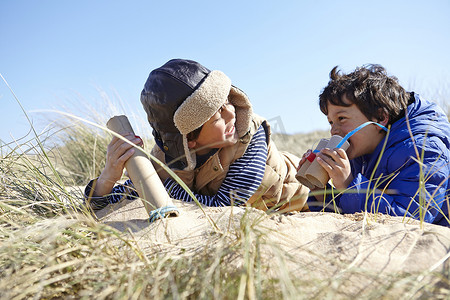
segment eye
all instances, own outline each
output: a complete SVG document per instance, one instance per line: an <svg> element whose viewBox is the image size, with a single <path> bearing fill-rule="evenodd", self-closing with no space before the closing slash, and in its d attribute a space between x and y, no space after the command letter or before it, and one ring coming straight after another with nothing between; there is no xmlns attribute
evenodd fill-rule
<svg viewBox="0 0 450 300"><path fill-rule="evenodd" d="M221 113L222 113L222 112L224 109L229 103L228 101L226 102L219 108L218 112Z"/></svg>

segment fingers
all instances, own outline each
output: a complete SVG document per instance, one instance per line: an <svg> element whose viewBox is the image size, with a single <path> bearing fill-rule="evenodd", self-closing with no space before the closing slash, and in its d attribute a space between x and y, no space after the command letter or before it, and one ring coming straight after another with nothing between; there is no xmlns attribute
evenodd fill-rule
<svg viewBox="0 0 450 300"><path fill-rule="evenodd" d="M346 167L348 159L344 150L342 149L334 149L324 148L318 153L317 158L317 162L327 171L330 176L337 171Z"/></svg>
<svg viewBox="0 0 450 300"><path fill-rule="evenodd" d="M307 152L304 153L301 159L297 168L297 172L301 167L305 162L306 162L307 158L311 155L312 151L311 149L308 149Z"/></svg>
<svg viewBox="0 0 450 300"><path fill-rule="evenodd" d="M136 151L133 145L144 146L141 138L131 133L123 134L123 136L126 140L120 138L116 136L113 137L110 143L107 148L105 168L102 172L102 178L114 182L120 179L122 175L125 164L133 155ZM129 143L125 140L132 142Z"/></svg>
<svg viewBox="0 0 450 300"><path fill-rule="evenodd" d="M144 146L143 139L142 141L141 137L136 135L135 138L136 138L138 142L136 144L141 147L143 148Z"/></svg>
<svg viewBox="0 0 450 300"><path fill-rule="evenodd" d="M117 162L118 165L125 165L125 163L128 159L132 157L135 152L135 149L133 148L129 149L127 149L123 154L118 157Z"/></svg>
<svg viewBox="0 0 450 300"><path fill-rule="evenodd" d="M335 164L334 160L329 156L319 153L319 154L316 158L316 159L320 166L322 166L330 175L330 171L332 171L332 164L336 165Z"/></svg>
<svg viewBox="0 0 450 300"><path fill-rule="evenodd" d="M337 165L343 167L344 163L344 161L348 160L347 154L346 154L345 150L344 150L340 148L331 149L327 148L325 148L321 150L319 155L318 156L321 160L331 165Z"/></svg>
<svg viewBox="0 0 450 300"><path fill-rule="evenodd" d="M345 189L351 181L352 179L350 162L349 161L345 151L342 149L330 149L326 148L321 150L317 157L317 161L327 172L332 180L335 187Z"/></svg>
<svg viewBox="0 0 450 300"><path fill-rule="evenodd" d="M337 148L333 150L338 154L338 155L341 159L345 159L348 160L347 154L345 150L341 148Z"/></svg>
<svg viewBox="0 0 450 300"><path fill-rule="evenodd" d="M117 151L120 149L125 150L130 148L134 146L131 144L116 136L114 136L108 147L108 150L113 151ZM141 138L131 133L128 133L123 135L124 136L122 137L127 139L132 143L142 147L143 146L143 142Z"/></svg>
<svg viewBox="0 0 450 300"><path fill-rule="evenodd" d="M135 153L135 150L133 144L137 145L142 147L143 143L141 138L131 133L123 134L123 137L129 140L132 144L131 144L116 136L113 137L107 149L107 163L113 166L118 167L123 166L126 161Z"/></svg>

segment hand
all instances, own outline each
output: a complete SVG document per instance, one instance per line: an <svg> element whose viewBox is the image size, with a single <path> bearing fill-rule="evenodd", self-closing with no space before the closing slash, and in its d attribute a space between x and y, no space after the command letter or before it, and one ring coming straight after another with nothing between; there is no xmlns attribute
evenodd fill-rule
<svg viewBox="0 0 450 300"><path fill-rule="evenodd" d="M297 168L297 171L299 171L299 170L306 161L308 156L311 155L312 151L311 149L308 149L303 155L301 159Z"/></svg>
<svg viewBox="0 0 450 300"><path fill-rule="evenodd" d="M317 161L326 171L332 180L334 186L338 189L346 189L353 179L351 172L351 168L349 160L345 150L338 148L333 149L325 148L318 153L317 157Z"/></svg>
<svg viewBox="0 0 450 300"><path fill-rule="evenodd" d="M122 176L126 161L135 153L134 147L130 144L119 138L114 136L107 148L105 167L99 177L96 184L94 194L96 196L103 196L111 191L116 181L118 181ZM141 138L131 133L127 133L122 136L134 144L140 146L144 146Z"/></svg>

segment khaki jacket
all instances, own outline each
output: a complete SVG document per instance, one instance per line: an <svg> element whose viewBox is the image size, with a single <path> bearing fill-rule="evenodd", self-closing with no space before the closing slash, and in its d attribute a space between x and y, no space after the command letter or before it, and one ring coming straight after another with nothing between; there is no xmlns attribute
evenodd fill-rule
<svg viewBox="0 0 450 300"><path fill-rule="evenodd" d="M266 168L261 185L255 193L247 202L247 204L254 207L265 211L272 210L281 212L296 211L308 211L306 201L310 190L298 182L295 177L300 158L287 152L278 151L277 147L270 139L270 126L267 121L257 115L253 115L249 132L234 145L230 147L222 148L213 155L201 166L191 171L179 170L173 170L194 193L212 196L216 194L226 176L230 165L244 154L252 137L256 132L260 125L265 126L268 143L268 155L266 163ZM152 154L161 161L165 163L164 154L156 144L152 150ZM163 182L170 176L158 165L154 164L160 178Z"/></svg>

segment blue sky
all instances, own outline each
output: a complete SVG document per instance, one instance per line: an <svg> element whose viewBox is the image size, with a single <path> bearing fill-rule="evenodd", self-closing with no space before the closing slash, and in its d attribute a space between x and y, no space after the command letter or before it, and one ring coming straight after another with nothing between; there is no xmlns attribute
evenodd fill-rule
<svg viewBox="0 0 450 300"><path fill-rule="evenodd" d="M0 72L7 81L40 131L45 124L41 110L62 108L69 102L85 101L99 106L99 113L106 111L101 95L106 94L113 98L120 98L127 110L142 112L139 96L149 72L172 58L184 58L196 60L209 68L223 71L250 97L256 113L274 121L276 130L283 130L288 133L307 132L328 127L325 117L320 113L317 103L320 91L327 83L330 70L337 65L346 72L366 63L381 63L390 74L397 76L405 88L423 93L436 91L450 81L450 1L396 1L392 0L366 1L132 1L47 1L1 0L0 5ZM23 136L29 127L23 113L5 84L0 81L0 139L4 142ZM82 118L87 114L81 104L73 107L70 112ZM51 113L45 119L52 119Z"/></svg>

